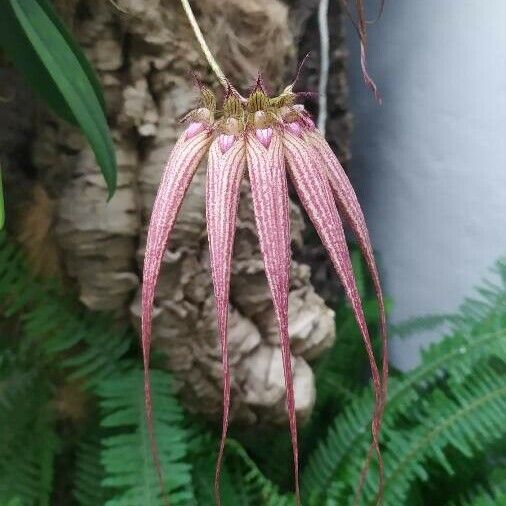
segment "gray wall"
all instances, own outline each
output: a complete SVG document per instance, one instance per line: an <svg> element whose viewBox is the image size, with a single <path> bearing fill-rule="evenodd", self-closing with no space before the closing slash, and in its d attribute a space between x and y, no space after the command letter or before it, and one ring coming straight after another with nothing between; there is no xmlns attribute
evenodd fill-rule
<svg viewBox="0 0 506 506"><path fill-rule="evenodd" d="M391 319L393 323L421 314L452 312L484 277L497 258L506 253L506 0L389 0L381 21L370 28L369 66L383 96L383 106L379 108L361 81L355 33L349 28L351 96L351 106L356 116L351 171L366 212L374 243L378 251L386 292L395 300ZM435 338L440 333L426 333L408 341L393 341L391 349L392 361L405 369L417 363L419 346Z"/></svg>

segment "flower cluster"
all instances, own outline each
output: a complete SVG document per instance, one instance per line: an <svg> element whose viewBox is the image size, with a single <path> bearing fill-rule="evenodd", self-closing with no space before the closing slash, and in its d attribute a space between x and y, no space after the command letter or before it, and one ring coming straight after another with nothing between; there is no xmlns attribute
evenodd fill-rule
<svg viewBox="0 0 506 506"><path fill-rule="evenodd" d="M289 85L278 97L268 97L260 78L246 100L231 88L225 97L221 111L217 110L215 97L206 87L201 87L201 106L188 114L186 120L188 124L169 156L154 205L148 232L144 264L142 302L142 337L146 383L146 400L148 416L152 408L148 373L152 316L155 288L163 256L181 204L195 172L207 152L206 212L211 268L224 373L222 439L217 463L216 490L219 485L219 473L228 426L230 397L230 374L227 355L227 323L231 266L240 184L247 170L251 189L255 219L261 250L279 329L286 389L286 397L295 468L296 493L298 498L298 460L297 433L288 328L288 303L290 260L290 233L287 176L291 180L301 202L327 251L353 310L362 335L370 362L376 401L372 425L372 449L376 450L381 468L378 438L386 394L387 367L384 304L372 248L363 214L354 191L340 163L302 105L296 103L297 95ZM383 364L380 372L374 356L339 212L351 228L363 253L374 283L380 311L381 330L383 339Z"/></svg>

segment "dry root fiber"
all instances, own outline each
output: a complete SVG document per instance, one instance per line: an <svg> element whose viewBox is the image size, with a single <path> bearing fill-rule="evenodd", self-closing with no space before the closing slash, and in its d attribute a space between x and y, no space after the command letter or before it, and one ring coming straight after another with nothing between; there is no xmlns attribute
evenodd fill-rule
<svg viewBox="0 0 506 506"><path fill-rule="evenodd" d="M225 72L237 86L248 87L255 79L260 69L264 75L267 83L275 89L279 89L282 85L286 85L287 79L293 78L294 56L294 36L288 28L289 11L286 5L278 1L264 0L227 0L206 0L198 3L203 22L202 27L206 34L209 43L213 49Z"/></svg>

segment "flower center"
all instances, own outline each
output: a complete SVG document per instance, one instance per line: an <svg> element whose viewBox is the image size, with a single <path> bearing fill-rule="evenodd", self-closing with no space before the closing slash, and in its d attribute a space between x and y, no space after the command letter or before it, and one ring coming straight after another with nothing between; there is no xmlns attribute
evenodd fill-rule
<svg viewBox="0 0 506 506"><path fill-rule="evenodd" d="M254 131L256 137L267 149L270 145L274 128L283 128L294 135L301 137L305 130L311 130L315 127L303 105L294 103L297 97L292 90L292 85L288 86L279 96L269 98L264 89L260 78L246 100L231 88L225 96L221 110L218 115L214 93L204 87L201 90L201 106L188 114L187 118L190 122L186 134L188 140L203 131L207 130L216 132L219 145L222 153L228 151L236 139L247 131Z"/></svg>

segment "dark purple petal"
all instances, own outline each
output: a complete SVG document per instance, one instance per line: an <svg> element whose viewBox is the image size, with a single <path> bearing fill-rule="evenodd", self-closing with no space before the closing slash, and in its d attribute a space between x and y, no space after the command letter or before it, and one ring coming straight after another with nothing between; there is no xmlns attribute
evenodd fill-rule
<svg viewBox="0 0 506 506"><path fill-rule="evenodd" d="M199 125L191 124L176 143L167 161L154 204L148 230L144 261L142 293L142 348L143 354L145 398L147 423L156 467L161 482L161 470L153 430L151 389L149 375L149 369L152 317L155 289L159 274L162 259L167 247L169 236L174 224L185 194L195 172L209 145L211 139L210 132L206 129L202 130Z"/></svg>
<svg viewBox="0 0 506 506"><path fill-rule="evenodd" d="M285 155L287 159L289 172L299 197L306 211L321 239L328 253L336 271L342 283L348 299L353 309L356 320L361 332L370 364L376 401L371 427L373 443L378 457L381 476L383 467L379 444L379 430L383 407L383 392L382 383L374 355L363 311L362 305L355 281L350 257L346 242L343 226L338 214L327 175L321 169L321 160L318 154L310 144L301 137L293 134L289 131L285 131L284 136Z"/></svg>
<svg viewBox="0 0 506 506"><path fill-rule="evenodd" d="M244 137L237 138L231 135L220 135L210 147L207 177L206 198L206 211L211 267L216 305L218 329L220 338L224 379L223 388L223 410L222 433L216 468L215 481L215 493L216 503L220 505L220 494L219 490L222 461L229 419L230 393L230 374L228 362L228 344L227 334L231 263L236 223L238 201L241 180L243 176L246 158Z"/></svg>
<svg viewBox="0 0 506 506"><path fill-rule="evenodd" d="M297 431L288 325L288 304L290 257L289 202L281 133L270 128L247 132L247 160L257 229L267 277L272 296L276 316L278 321L285 380L287 405L294 460L295 483L297 503L299 503L298 454Z"/></svg>
<svg viewBox="0 0 506 506"><path fill-rule="evenodd" d="M388 375L388 355L386 313L380 279L374 256L372 244L369 235L363 212L359 203L355 192L343 168L325 139L316 129L305 135L319 154L319 159L327 172L332 190L339 209L355 236L365 260L372 279L378 304L379 311L383 361L382 366L382 382L384 402L386 401L386 394Z"/></svg>

